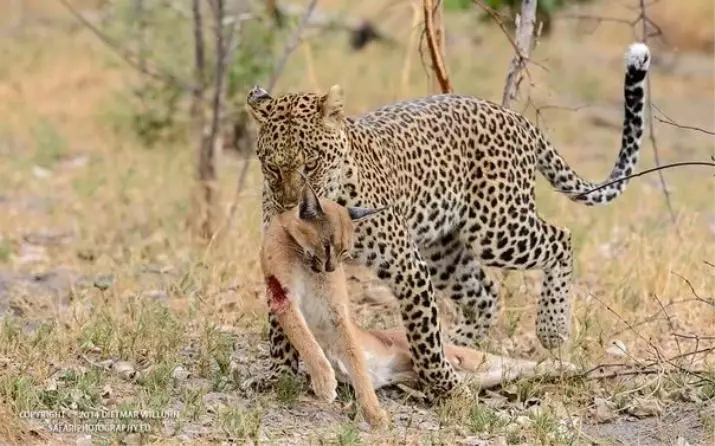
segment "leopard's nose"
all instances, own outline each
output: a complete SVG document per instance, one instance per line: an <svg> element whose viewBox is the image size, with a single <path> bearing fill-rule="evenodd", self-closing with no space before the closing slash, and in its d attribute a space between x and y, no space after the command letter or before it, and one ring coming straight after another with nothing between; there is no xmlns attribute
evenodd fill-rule
<svg viewBox="0 0 715 446"><path fill-rule="evenodd" d="M299 195L297 191L292 188L287 188L283 190L283 204L284 208L291 208L298 205Z"/></svg>
<svg viewBox="0 0 715 446"><path fill-rule="evenodd" d="M329 260L328 260L325 265L325 271L327 272L331 272L335 271L335 267L333 262Z"/></svg>

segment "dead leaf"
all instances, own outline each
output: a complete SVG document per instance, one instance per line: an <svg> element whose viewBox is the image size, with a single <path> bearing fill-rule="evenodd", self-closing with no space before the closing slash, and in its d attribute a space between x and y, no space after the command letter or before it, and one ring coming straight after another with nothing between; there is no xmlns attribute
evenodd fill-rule
<svg viewBox="0 0 715 446"><path fill-rule="evenodd" d="M58 385L55 379L54 378L50 378L46 380L45 391L55 391L58 389Z"/></svg>
<svg viewBox="0 0 715 446"><path fill-rule="evenodd" d="M621 341L617 339L611 341L609 347L605 350L608 354L619 357L628 356L628 349L626 345Z"/></svg>
<svg viewBox="0 0 715 446"><path fill-rule="evenodd" d="M178 365L173 369L172 374L172 378L178 381L183 381L187 380L190 376L190 372L180 365Z"/></svg>

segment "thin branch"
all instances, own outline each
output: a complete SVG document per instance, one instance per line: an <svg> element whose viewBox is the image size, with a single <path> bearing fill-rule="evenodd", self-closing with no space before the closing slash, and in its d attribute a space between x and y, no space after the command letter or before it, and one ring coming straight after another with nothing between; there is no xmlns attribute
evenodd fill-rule
<svg viewBox="0 0 715 446"><path fill-rule="evenodd" d="M660 307L662 311L666 318L666 321L670 330L671 334L674 333L675 326L671 317L667 310L667 306L664 306L658 295L654 293L653 296ZM679 338L674 336L674 339L679 353L681 354L683 353L680 342Z"/></svg>
<svg viewBox="0 0 715 446"><path fill-rule="evenodd" d="M135 70L154 79L174 85L188 92L193 92L194 87L166 70L157 67L154 71L136 60L136 56L129 51L125 49L117 42L105 34L89 21L71 5L68 0L58 0L81 24L89 30L103 43L126 63Z"/></svg>
<svg viewBox="0 0 715 446"><path fill-rule="evenodd" d="M631 20L613 17L583 14L561 14L556 17L557 20L562 19L587 20L599 22L608 22L619 23L631 26L632 27L638 20Z"/></svg>
<svg viewBox="0 0 715 446"><path fill-rule="evenodd" d="M288 59L297 47L300 42L303 33L317 4L317 0L312 0L306 8L297 27L291 37L287 40L281 57L271 73L266 90L270 93L274 88L284 69ZM252 160L252 156L247 156L244 160L236 185L234 197L229 208L228 215L223 226L217 231L215 237L222 231L231 228L237 211L240 198L247 181L249 167Z"/></svg>
<svg viewBox="0 0 715 446"><path fill-rule="evenodd" d="M687 339L692 340L715 340L715 336L692 335L688 334L687 334L673 333L673 335L679 338Z"/></svg>
<svg viewBox="0 0 715 446"><path fill-rule="evenodd" d="M580 194L575 195L574 198L581 198L593 192L609 187L609 186L654 172L687 166L700 166L715 167L715 162L677 162L652 168L630 175L622 177L612 181L607 182Z"/></svg>
<svg viewBox="0 0 715 446"><path fill-rule="evenodd" d="M666 119L661 118L656 116L654 118L658 121L662 123L676 127L680 129L697 131L703 133L707 135L715 136L715 131L705 129L697 127L679 124L674 121L670 118L664 115ZM659 109L658 111L662 113ZM657 109L657 107L653 106Z"/></svg>
<svg viewBox="0 0 715 446"><path fill-rule="evenodd" d="M711 297L701 297L696 291L690 280L676 272L671 272L682 280L683 280L688 287L695 298L697 300L708 305L715 307L715 298Z"/></svg>
<svg viewBox="0 0 715 446"><path fill-rule="evenodd" d="M501 19L500 20L499 14L481 0L473 0L474 3L489 15L499 27L511 45L515 53L519 53L519 48L517 44L511 36L509 31L506 27ZM531 79L531 75L527 63L529 63L539 67L546 71L549 71L547 67L527 57L522 57L525 64L523 68L526 73L528 78Z"/></svg>
<svg viewBox="0 0 715 446"><path fill-rule="evenodd" d="M646 81L646 86L647 104L649 111L647 118L649 130L649 136L654 154L656 166L661 166L659 150L657 142L653 117L652 93L651 82L651 76L647 76ZM659 169L658 176L671 220L677 231L677 221L670 194L663 173ZM649 20L646 11L646 4L645 0L640 0L640 17L642 20L642 42L647 45L649 35L648 32L648 25L651 24L657 29L658 35L662 32L653 22Z"/></svg>
<svg viewBox="0 0 715 446"><path fill-rule="evenodd" d="M248 175L249 168L253 157L249 156L246 156L243 162L242 168L237 181L236 190L233 201L231 203L226 221L224 228L230 228L233 223L240 199L242 193L245 186Z"/></svg>
<svg viewBox="0 0 715 446"><path fill-rule="evenodd" d="M657 311L657 312L638 321L630 324L633 328L637 327L661 320L664 320L660 317L663 309ZM691 298L674 301L671 301L664 307L668 308L675 305L687 303L692 302L699 302L698 299ZM612 336L618 336L623 333L629 330L629 328L619 330L612 333Z"/></svg>
<svg viewBox="0 0 715 446"><path fill-rule="evenodd" d="M517 96L518 90L522 77L521 73L525 66L526 62L530 55L536 15L537 0L522 0L521 9L521 15L517 17L516 42L517 50L511 61L507 75L502 100L502 106L510 108L513 101L515 101Z"/></svg>
<svg viewBox="0 0 715 446"><path fill-rule="evenodd" d="M425 27L424 31L435 77L440 89L442 93L449 93L453 91L453 87L446 69L443 55L444 51L443 38L441 31L435 29L435 17L441 16L441 1L438 0L436 6L432 0L423 0L423 14ZM440 28L442 20L438 18Z"/></svg>
<svg viewBox="0 0 715 446"><path fill-rule="evenodd" d="M236 17L228 32L224 31L225 7L224 0L215 0L212 5L214 15L216 58L215 65L214 90L211 103L212 109L210 128L209 132L202 132L198 171L200 184L203 194L203 202L204 208L202 213L201 234L203 238L213 241L217 232L214 227L215 219L214 215L218 201L216 186L217 175L216 170L216 148L223 114L226 77L231 61L231 47L236 34L236 28L240 22L239 17Z"/></svg>
<svg viewBox="0 0 715 446"><path fill-rule="evenodd" d="M282 74L285 67L290 56L297 47L301 40L301 37L317 4L317 0L311 0L302 16L298 25L293 34L284 47L283 54L274 68L268 81L267 90L270 94L278 80Z"/></svg>

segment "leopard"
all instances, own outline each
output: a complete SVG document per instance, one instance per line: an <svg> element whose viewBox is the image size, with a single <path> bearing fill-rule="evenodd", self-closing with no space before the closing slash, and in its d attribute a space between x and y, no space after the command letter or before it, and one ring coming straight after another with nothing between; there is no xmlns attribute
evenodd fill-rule
<svg viewBox="0 0 715 446"><path fill-rule="evenodd" d="M246 107L257 125L256 150L262 177L261 210L264 231L271 217L298 203L304 177L320 195L348 207L389 208L356 228L352 263L370 268L395 294L420 390L431 403L451 396L464 384L445 356L443 336L462 346L477 345L484 341L500 310L497 286L484 267L512 270L541 270L543 274L535 325L536 337L547 352L561 351L571 335L571 285L573 273L573 249L570 229L546 222L536 210L535 187L537 170L553 188L574 202L589 206L608 204L622 195L638 162L644 128L645 85L651 58L648 45L637 41L626 47L623 92L624 112L620 150L607 179L597 184L578 175L541 130L522 114L485 99L457 93L437 94L392 102L357 116L345 114L342 88L335 84L324 93L292 92L273 96L257 84L247 91ZM280 374L298 374L299 354L286 337L274 314L268 315L271 368L260 384L269 386ZM436 295L447 296L458 310L458 323L443 334Z"/></svg>
<svg viewBox="0 0 715 446"><path fill-rule="evenodd" d="M308 371L312 390L320 400L331 403L337 398L337 381L353 386L359 407L366 421L375 429L382 429L388 425L388 414L380 405L375 391L384 387L398 385L412 396L421 397L412 387L417 380L405 334L400 328L380 329L366 329L356 322L351 310L344 264L350 258L356 225L379 214L383 209L344 207L329 199L319 198L307 181L303 187L298 206L287 210L272 218L262 240L260 252L261 267L265 282L268 310L275 315L291 344L297 349ZM486 353L475 349L445 343L446 359L458 372L469 376L470 384L481 389L498 386L520 378L565 376L577 370L575 365L561 361L539 362Z"/></svg>

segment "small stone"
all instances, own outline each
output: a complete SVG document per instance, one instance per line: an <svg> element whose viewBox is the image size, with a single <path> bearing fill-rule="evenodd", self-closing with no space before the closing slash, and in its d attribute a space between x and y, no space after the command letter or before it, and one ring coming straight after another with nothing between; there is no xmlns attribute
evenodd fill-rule
<svg viewBox="0 0 715 446"><path fill-rule="evenodd" d="M531 421L529 417L521 415L518 415L515 420L516 424L523 427L527 426L531 424Z"/></svg>
<svg viewBox="0 0 715 446"><path fill-rule="evenodd" d="M141 439L141 434L135 433L124 435L121 441L121 444L130 446L142 444Z"/></svg>
<svg viewBox="0 0 715 446"><path fill-rule="evenodd" d="M59 388L58 387L57 381L53 378L49 378L46 382L45 387L45 391L55 391Z"/></svg>
<svg viewBox="0 0 715 446"><path fill-rule="evenodd" d="M190 372L180 365L178 365L173 369L172 374L172 378L178 381L183 381L187 380L190 376Z"/></svg>
<svg viewBox="0 0 715 446"><path fill-rule="evenodd" d="M457 441L457 444L467 446L488 446L496 444L496 443L478 436L468 436ZM502 444L506 445L506 441Z"/></svg>
<svg viewBox="0 0 715 446"><path fill-rule="evenodd" d="M48 178L52 173L51 171L47 169L37 165L33 165L32 172L35 177L41 179Z"/></svg>
<svg viewBox="0 0 715 446"><path fill-rule="evenodd" d="M626 411L630 414L638 418L643 418L657 416L662 413L663 409L658 400L653 398L634 398L633 402L627 407Z"/></svg>
<svg viewBox="0 0 715 446"><path fill-rule="evenodd" d="M591 417L595 422L600 424L609 422L615 418L617 413L613 410L615 405L610 401L603 398L596 397L594 400L595 407L591 411Z"/></svg>
<svg viewBox="0 0 715 446"><path fill-rule="evenodd" d="M79 437L78 437L75 444L78 446L92 446L92 439L91 435L84 435Z"/></svg>
<svg viewBox="0 0 715 446"><path fill-rule="evenodd" d="M31 263L38 263L46 261L50 258L48 258L46 247L34 245L30 244L24 243L20 245L19 255L13 256L13 260L15 264L19 265L23 265Z"/></svg>
<svg viewBox="0 0 715 446"><path fill-rule="evenodd" d="M101 291L104 291L110 288L112 284L114 279L113 275L109 274L107 275L101 275L96 277L93 284L95 287Z"/></svg>
<svg viewBox="0 0 715 446"><path fill-rule="evenodd" d="M112 396L113 392L113 390L111 386L109 385L105 385L104 387L103 385L101 396L104 398L109 398Z"/></svg>
<svg viewBox="0 0 715 446"><path fill-rule="evenodd" d="M690 446L690 443L684 438L679 436L676 440L674 444L674 446Z"/></svg>
<svg viewBox="0 0 715 446"><path fill-rule="evenodd" d="M159 301L163 301L168 300L169 297L167 292L166 292L162 290L150 290L143 293L142 294L143 296Z"/></svg>
<svg viewBox="0 0 715 446"><path fill-rule="evenodd" d="M128 380L132 380L136 375L136 370L132 364L128 362L124 361L121 361L114 363L113 368L115 372L123 379Z"/></svg>

